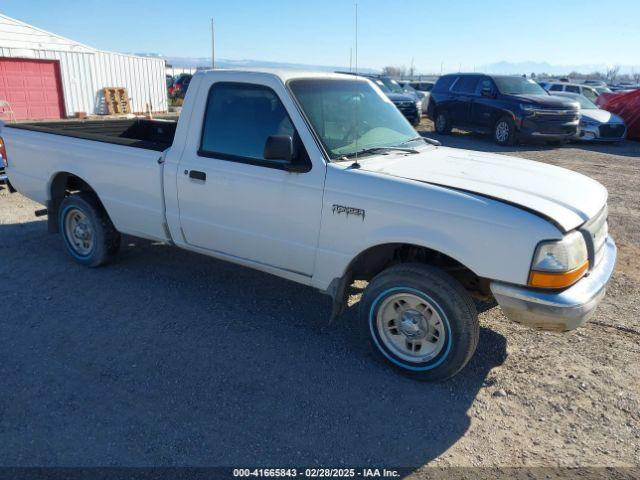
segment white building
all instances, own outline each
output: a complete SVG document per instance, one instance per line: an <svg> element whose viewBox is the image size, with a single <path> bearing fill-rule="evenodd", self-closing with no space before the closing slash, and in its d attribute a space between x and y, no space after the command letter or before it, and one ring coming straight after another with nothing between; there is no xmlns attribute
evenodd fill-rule
<svg viewBox="0 0 640 480"><path fill-rule="evenodd" d="M164 60L102 51L45 31L0 14L0 100L8 101L18 119L63 118L73 116L78 112L90 114L106 114L102 89L106 87L127 87L132 111L137 113L168 111L165 65Z"/></svg>

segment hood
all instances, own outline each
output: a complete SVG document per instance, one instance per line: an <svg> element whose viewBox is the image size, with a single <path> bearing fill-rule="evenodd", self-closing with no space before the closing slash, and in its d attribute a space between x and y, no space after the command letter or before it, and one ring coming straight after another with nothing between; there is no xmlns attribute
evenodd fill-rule
<svg viewBox="0 0 640 480"><path fill-rule="evenodd" d="M514 99L529 103L534 103L542 107L547 108L577 109L579 105L578 102L566 97L560 97L543 94L538 95L530 94L527 95L524 94L520 95L509 95Z"/></svg>
<svg viewBox="0 0 640 480"><path fill-rule="evenodd" d="M361 168L365 170L471 192L516 205L535 212L551 220L565 231L570 231L596 215L605 205L608 191L598 182L581 174L555 166L508 156L443 147L424 148L417 154L401 155L395 153L362 159Z"/></svg>
<svg viewBox="0 0 640 480"><path fill-rule="evenodd" d="M583 118L587 118L603 124L611 124L624 123L622 119L618 116L612 113L605 110L599 109L581 109L581 115Z"/></svg>
<svg viewBox="0 0 640 480"><path fill-rule="evenodd" d="M413 95L405 94L393 93L390 92L385 95L393 102L403 102L401 101L408 102L414 102L415 104L416 99Z"/></svg>

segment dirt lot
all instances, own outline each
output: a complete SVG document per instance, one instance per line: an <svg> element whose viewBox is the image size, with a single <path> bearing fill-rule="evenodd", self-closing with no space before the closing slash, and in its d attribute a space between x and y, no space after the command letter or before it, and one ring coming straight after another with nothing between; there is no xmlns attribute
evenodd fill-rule
<svg viewBox="0 0 640 480"><path fill-rule="evenodd" d="M314 290L263 274L165 246L128 238L115 265L93 271L79 267L66 257L59 237L47 235L44 222L33 217L37 205L0 187L0 294L4 312L0 317L0 376L4 383L0 399L0 465L268 465L281 467L290 465L467 466L640 466L640 143L552 148L541 146L497 147L486 138L459 133L439 138L445 145L503 153L560 165L594 177L610 189L610 229L619 246L619 263L606 299L590 324L569 334L538 333L509 322L496 307L481 313L482 332L477 354L464 372L445 384L421 384L399 375L375 356L353 306L336 325L327 325L330 300Z"/></svg>

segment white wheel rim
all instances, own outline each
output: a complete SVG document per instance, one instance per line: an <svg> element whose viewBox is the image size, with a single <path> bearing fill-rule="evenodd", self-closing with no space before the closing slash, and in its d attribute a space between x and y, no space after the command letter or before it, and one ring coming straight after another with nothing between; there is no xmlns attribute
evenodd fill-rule
<svg viewBox="0 0 640 480"><path fill-rule="evenodd" d="M94 242L94 234L92 225L88 217L79 209L73 208L68 211L66 215L64 225L65 231L65 235L72 249L80 256L86 256L90 254L93 248Z"/></svg>
<svg viewBox="0 0 640 480"><path fill-rule="evenodd" d="M497 140L500 142L504 142L508 139L509 133L509 126L506 121L502 121L497 124L496 129L495 135Z"/></svg>
<svg viewBox="0 0 640 480"><path fill-rule="evenodd" d="M424 363L433 359L442 351L446 340L446 332L445 325L437 310L431 303L416 295L408 293L397 293L386 298L378 308L376 320L377 329L382 342L388 350L403 360L414 363Z"/></svg>

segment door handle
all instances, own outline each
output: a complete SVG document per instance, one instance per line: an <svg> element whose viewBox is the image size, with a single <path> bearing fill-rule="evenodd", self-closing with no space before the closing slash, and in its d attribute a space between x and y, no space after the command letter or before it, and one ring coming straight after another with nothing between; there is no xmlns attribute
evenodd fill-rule
<svg viewBox="0 0 640 480"><path fill-rule="evenodd" d="M189 173L189 178L197 180L206 181L206 173L204 172L194 170L190 170Z"/></svg>

